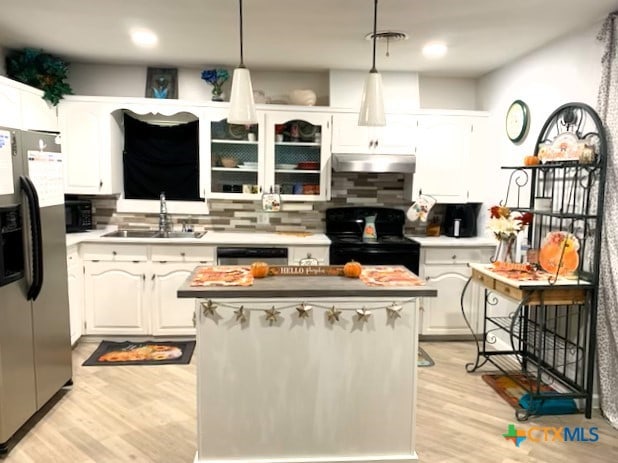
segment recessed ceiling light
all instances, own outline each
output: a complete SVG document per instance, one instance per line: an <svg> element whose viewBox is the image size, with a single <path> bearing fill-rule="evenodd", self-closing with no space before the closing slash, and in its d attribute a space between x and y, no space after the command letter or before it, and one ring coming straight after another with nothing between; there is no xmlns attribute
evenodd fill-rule
<svg viewBox="0 0 618 463"><path fill-rule="evenodd" d="M131 32L131 39L137 46L149 48L149 47L153 47L158 44L158 39L157 35L150 31L146 29L136 29Z"/></svg>
<svg viewBox="0 0 618 463"><path fill-rule="evenodd" d="M442 42L429 42L423 46L422 52L424 56L428 58L435 59L440 58L446 55L448 48L446 44Z"/></svg>

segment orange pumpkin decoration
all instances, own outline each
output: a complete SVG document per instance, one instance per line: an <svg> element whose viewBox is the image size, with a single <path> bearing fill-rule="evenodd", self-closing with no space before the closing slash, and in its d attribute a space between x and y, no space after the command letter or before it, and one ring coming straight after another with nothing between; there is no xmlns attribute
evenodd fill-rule
<svg viewBox="0 0 618 463"><path fill-rule="evenodd" d="M524 165L529 166L537 165L541 162L540 161L538 157L533 155L529 155L524 157Z"/></svg>
<svg viewBox="0 0 618 463"><path fill-rule="evenodd" d="M256 261L251 264L250 270L253 277L258 278L263 278L267 276L268 275L269 267L267 263L266 262Z"/></svg>
<svg viewBox="0 0 618 463"><path fill-rule="evenodd" d="M350 261L345 264L343 270L344 276L348 277L349 278L359 278L360 275L362 271L362 267L361 264L355 261Z"/></svg>

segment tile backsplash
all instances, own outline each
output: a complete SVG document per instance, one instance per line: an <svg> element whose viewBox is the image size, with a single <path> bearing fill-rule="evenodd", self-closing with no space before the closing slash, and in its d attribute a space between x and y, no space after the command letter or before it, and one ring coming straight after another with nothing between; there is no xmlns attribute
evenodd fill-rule
<svg viewBox="0 0 618 463"><path fill-rule="evenodd" d="M411 205L411 201L403 198L403 186L404 180L402 174L341 173L333 173L331 201L310 203L284 202L282 211L274 213L265 213L261 210L261 201L232 200L208 200L210 215L171 214L171 219L175 227L180 227L183 220L191 223L196 230L231 231L256 231L267 232L286 231L293 232L298 231L323 232L325 228L324 212L327 208L347 206L380 206L398 208L405 211ZM117 213L116 208L116 196L92 196L95 222L98 227L109 225L117 225L121 228L156 228L158 224L158 214L146 213ZM406 233L425 234L425 223L405 221ZM268 224L259 223L264 214L268 217Z"/></svg>

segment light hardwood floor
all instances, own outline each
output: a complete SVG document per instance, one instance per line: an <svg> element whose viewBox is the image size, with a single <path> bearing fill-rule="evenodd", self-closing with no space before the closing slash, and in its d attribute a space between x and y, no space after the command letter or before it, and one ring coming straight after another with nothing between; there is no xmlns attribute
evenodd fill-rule
<svg viewBox="0 0 618 463"><path fill-rule="evenodd" d="M107 462L192 463L196 450L196 381L195 354L190 365L172 366L84 367L80 365L96 347L97 343L80 343L73 352L74 385L16 444L2 463L102 463ZM463 342L423 342L422 346L434 360L437 365L419 369L417 436L417 450L420 462L502 462L618 462L618 433L596 411L590 421L582 415L546 416L533 418L525 423L518 423L514 417L514 410L483 382L479 374L467 374L463 366L474 357L474 344ZM529 428L533 426L569 426L598 427L599 442L523 442L519 448L502 437L510 422L518 428Z"/></svg>

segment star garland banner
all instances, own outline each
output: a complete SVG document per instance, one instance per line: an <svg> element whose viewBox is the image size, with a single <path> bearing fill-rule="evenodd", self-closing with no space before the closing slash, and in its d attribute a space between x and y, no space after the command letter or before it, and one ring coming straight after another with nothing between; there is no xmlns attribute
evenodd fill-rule
<svg viewBox="0 0 618 463"><path fill-rule="evenodd" d="M201 308L204 316L213 318L222 316L216 309L232 309L234 314L235 321L241 324L248 322L249 312L254 311L263 313L266 321L271 325L275 324L283 318L283 313L291 310L295 311L295 315L299 320L310 319L315 309L321 309L325 311L326 318L329 323L333 325L342 321L342 314L347 311L356 313L354 317L355 321L362 324L367 323L374 312L377 311L386 310L389 322L394 322L401 317L404 305L415 300L415 298L397 303L395 301L388 305L368 308L365 306L358 308L340 308L335 305L323 306L316 304L309 305L304 302L277 307L273 304L269 309L259 308L251 308L244 305L235 305L219 302L215 303L210 299L200 303Z"/></svg>

